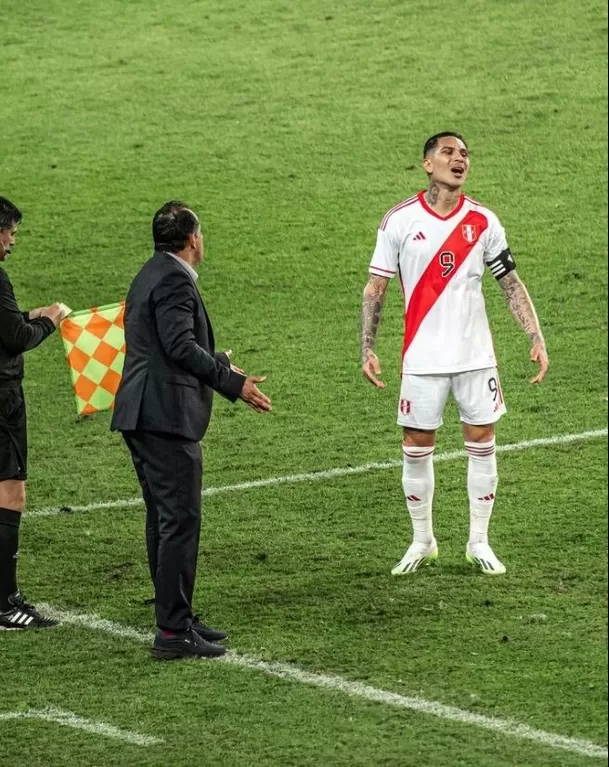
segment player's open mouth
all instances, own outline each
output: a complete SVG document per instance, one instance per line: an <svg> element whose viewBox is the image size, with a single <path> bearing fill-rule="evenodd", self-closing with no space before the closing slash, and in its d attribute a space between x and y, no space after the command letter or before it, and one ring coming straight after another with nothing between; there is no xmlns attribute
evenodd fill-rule
<svg viewBox="0 0 609 767"><path fill-rule="evenodd" d="M465 171L465 169L461 167L454 167L451 169L453 174L460 178L464 175Z"/></svg>

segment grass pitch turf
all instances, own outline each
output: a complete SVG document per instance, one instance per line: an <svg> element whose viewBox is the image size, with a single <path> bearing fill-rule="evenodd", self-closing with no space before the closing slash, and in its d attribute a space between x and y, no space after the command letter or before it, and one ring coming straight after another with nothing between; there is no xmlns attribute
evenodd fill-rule
<svg viewBox="0 0 609 767"><path fill-rule="evenodd" d="M465 133L473 153L469 192L499 214L546 333L553 368L544 386L530 388L526 339L514 324L492 279L485 285L509 412L498 430L502 444L602 428L607 421L606 52L606 7L597 1L539 3L468 0L458 4L348 0L339 4L183 0L180 6L132 0L34 0L16 8L1 0L3 107L0 193L20 204L26 217L9 270L24 308L61 300L76 309L123 299L132 276L150 252L150 216L166 198L185 197L202 216L208 246L201 283L221 348L233 348L237 364L266 375L276 411L268 418L218 401L206 442L206 481L209 486L400 458L399 431L394 426L401 341L401 296L392 285L378 344L388 388L381 394L361 380L358 361L358 307L378 223L387 209L423 186L419 152L427 134L452 127ZM229 629L235 650L442 703L600 744L606 743L606 439L502 455L493 540L510 570L503 580L475 576L462 560L467 530L464 460L438 464L436 518L442 559L413 580L388 576L409 538L398 470L212 496L206 500L200 576L200 604L210 622ZM568 767L595 763L588 757L218 664L155 665L137 642L67 625L55 631L27 636L1 635L1 713L50 706L164 739L166 745L143 748L38 721L0 722L0 764L60 767L216 763L223 766L428 765L435 767ZM25 520L23 531L21 585L34 599L150 631L141 509L120 509ZM30 508L64 507L137 496L136 479L106 414L78 422L58 336L28 356L26 385L31 420ZM455 411L449 408L439 450L462 446Z"/></svg>

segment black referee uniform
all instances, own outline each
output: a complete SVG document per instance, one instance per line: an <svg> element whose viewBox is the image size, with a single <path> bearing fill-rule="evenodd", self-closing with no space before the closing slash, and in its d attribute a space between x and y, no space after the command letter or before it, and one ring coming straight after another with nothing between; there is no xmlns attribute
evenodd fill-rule
<svg viewBox="0 0 609 767"><path fill-rule="evenodd" d="M23 353L36 347L55 331L55 325L51 319L43 317L30 321L27 314L19 311L11 282L5 271L0 266L0 481L15 479L24 481L27 477L27 435L26 412L22 386L24 368Z"/></svg>
<svg viewBox="0 0 609 767"><path fill-rule="evenodd" d="M25 481L27 477L27 429L26 410L22 385L24 368L23 353L35 348L56 330L54 322L48 316L30 320L28 314L19 311L12 285L5 271L0 266L0 483L12 480ZM29 605L17 585L17 557L19 545L19 531L22 513L9 508L0 508L0 630L14 630L46 628L56 625L56 621L42 616L33 605Z"/></svg>

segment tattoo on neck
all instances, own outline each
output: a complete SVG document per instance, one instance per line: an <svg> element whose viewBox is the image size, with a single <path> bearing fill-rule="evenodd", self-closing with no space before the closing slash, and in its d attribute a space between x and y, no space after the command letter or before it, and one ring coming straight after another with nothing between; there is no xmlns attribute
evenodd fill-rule
<svg viewBox="0 0 609 767"><path fill-rule="evenodd" d="M429 187L426 193L426 200L428 205L432 206L436 204L438 200L440 190L439 186L435 182L431 182Z"/></svg>

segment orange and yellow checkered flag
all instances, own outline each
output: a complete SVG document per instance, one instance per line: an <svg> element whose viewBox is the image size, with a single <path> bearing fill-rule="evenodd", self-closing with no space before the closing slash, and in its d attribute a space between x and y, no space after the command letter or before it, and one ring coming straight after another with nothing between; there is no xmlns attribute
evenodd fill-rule
<svg viewBox="0 0 609 767"><path fill-rule="evenodd" d="M60 328L73 383L78 415L87 415L100 411L112 409L123 369L125 354L124 321L124 302L72 313L69 317L62 322Z"/></svg>

